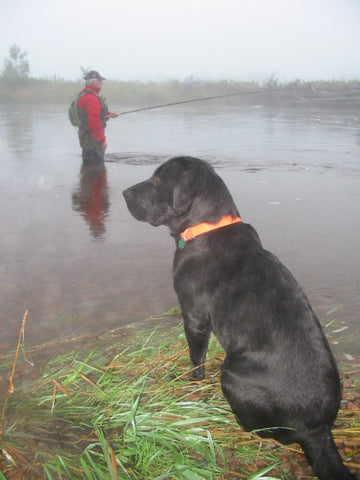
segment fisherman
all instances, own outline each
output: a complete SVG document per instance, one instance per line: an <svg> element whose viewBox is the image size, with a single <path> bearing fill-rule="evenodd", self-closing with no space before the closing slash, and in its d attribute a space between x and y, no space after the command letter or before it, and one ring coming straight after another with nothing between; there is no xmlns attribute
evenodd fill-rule
<svg viewBox="0 0 360 480"><path fill-rule="evenodd" d="M102 87L102 83L105 79L97 71L91 70L84 76L85 86L82 91L78 94L76 103L79 122L78 129L79 142L82 149L83 164L92 163L96 163L103 162L105 151L107 147L107 143L104 131L105 131L106 123L110 118L116 118L120 114L109 111L104 97L99 95L99 93Z"/></svg>

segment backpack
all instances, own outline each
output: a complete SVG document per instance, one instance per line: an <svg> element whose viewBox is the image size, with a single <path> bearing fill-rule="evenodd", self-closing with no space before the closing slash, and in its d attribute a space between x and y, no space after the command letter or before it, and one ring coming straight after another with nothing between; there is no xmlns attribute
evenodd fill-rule
<svg viewBox="0 0 360 480"><path fill-rule="evenodd" d="M72 102L68 110L68 117L72 125L79 128L80 127L82 122L80 117L79 114L77 104L78 100L84 95L89 93L93 93L96 95L95 93L90 90L82 90Z"/></svg>
<svg viewBox="0 0 360 480"><path fill-rule="evenodd" d="M101 112L102 124L104 121L103 128L105 128L106 122L106 115L108 111L108 108L104 97L99 97L94 91L90 90L82 90L72 102L68 110L68 117L72 125L79 128L82 124L82 120L79 115L77 104L78 100L84 95L90 93L94 94L99 100L101 104Z"/></svg>
<svg viewBox="0 0 360 480"><path fill-rule="evenodd" d="M77 96L72 102L68 110L68 117L72 125L76 127L80 127L81 123L81 122L78 111L77 105L78 99L79 101L79 96Z"/></svg>

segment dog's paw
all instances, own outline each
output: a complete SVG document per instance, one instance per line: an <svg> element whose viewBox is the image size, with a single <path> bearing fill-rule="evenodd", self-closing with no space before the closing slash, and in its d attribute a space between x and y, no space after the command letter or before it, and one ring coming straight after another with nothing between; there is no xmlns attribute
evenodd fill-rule
<svg viewBox="0 0 360 480"><path fill-rule="evenodd" d="M203 380L205 377L205 371L203 366L193 368L189 373L188 376L191 380Z"/></svg>

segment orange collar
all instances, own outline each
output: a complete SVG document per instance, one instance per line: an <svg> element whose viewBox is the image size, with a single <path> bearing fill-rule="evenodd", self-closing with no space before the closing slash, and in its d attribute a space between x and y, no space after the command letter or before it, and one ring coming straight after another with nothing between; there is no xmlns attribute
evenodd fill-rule
<svg viewBox="0 0 360 480"><path fill-rule="evenodd" d="M220 221L214 224L204 222L188 228L181 233L181 238L178 243L179 248L182 249L184 248L186 242L193 239L198 236L213 230L226 226L236 223L241 222L241 218L238 216L234 218L230 215L225 215L227 216L222 217Z"/></svg>

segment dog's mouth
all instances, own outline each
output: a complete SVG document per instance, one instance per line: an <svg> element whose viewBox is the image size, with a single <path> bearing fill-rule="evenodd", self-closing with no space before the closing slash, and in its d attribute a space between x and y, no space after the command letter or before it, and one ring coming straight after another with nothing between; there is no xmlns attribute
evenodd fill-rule
<svg viewBox="0 0 360 480"><path fill-rule="evenodd" d="M165 211L159 213L157 212L153 213L153 215L149 215L147 219L144 219L153 226L158 226L163 225L168 226L170 221L175 215L175 214L172 208L168 205L166 205Z"/></svg>
<svg viewBox="0 0 360 480"><path fill-rule="evenodd" d="M140 194L143 192L135 191L133 187L131 187L123 191L123 195L125 199L128 209L131 214L136 220L146 222L153 226L168 225L170 220L174 217L175 214L171 206L163 202L161 203L150 198L145 194Z"/></svg>

